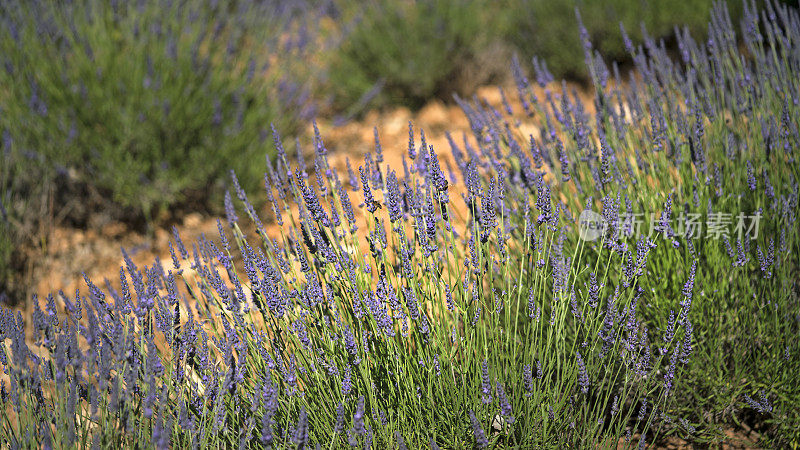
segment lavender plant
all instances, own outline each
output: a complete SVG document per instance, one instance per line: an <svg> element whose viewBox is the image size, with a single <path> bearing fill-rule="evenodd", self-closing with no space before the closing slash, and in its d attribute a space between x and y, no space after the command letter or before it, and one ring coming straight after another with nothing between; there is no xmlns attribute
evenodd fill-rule
<svg viewBox="0 0 800 450"><path fill-rule="evenodd" d="M270 1L224 3L205 1L112 2L84 0L75 2L0 2L0 50L3 68L0 72L0 128L4 165L0 175L0 192L5 210L3 227L13 246L36 245L47 237L48 228L65 222L84 225L95 210L132 223L150 222L170 207L188 204L217 205L230 167L236 169L246 187L257 189L262 171L248 162L260 155L272 121L282 132L294 134L314 113L318 103L313 97L322 69L305 63L324 37L315 25L323 12L298 2ZM11 266L11 257L3 257L3 265Z"/></svg>
<svg viewBox="0 0 800 450"><path fill-rule="evenodd" d="M574 8L579 7L588 33L592 40L593 47L605 57L620 61L631 62L621 35L618 31L619 21L624 23L633 39L642 40L647 34L657 41L662 38L670 45L673 38L672 31L675 26L686 27L696 36L703 35L710 17L714 1L681 2L676 1L645 2L637 0L569 1L553 2L534 0L513 0L508 3L508 9L514 12L509 17L511 22L507 28L507 38L518 52L529 59L536 55L541 63L545 63L557 77L572 77L586 80L589 76L589 68L585 66L581 49L582 45L574 19ZM739 20L742 12L742 1L725 0L734 20Z"/></svg>
<svg viewBox="0 0 800 450"><path fill-rule="evenodd" d="M87 278L88 295L49 295L31 318L36 344L26 342L24 319L8 310L2 313L3 435L9 447L91 445L289 447L507 448L647 446L670 434L701 442L719 438L718 424L746 421L761 430L764 446L788 446L797 440L798 359L797 160L797 118L798 11L771 3L760 13L746 2L741 51L724 7L716 8L706 44L680 33L681 61L674 61L653 41L630 49L640 75L623 83L583 42L595 86L594 106L581 104L576 95L548 84L544 69L535 74L545 90L534 90L523 71L515 66L520 106L498 109L481 99L459 100L472 123L473 135L451 140L450 156L438 152L411 126L403 167L388 167L378 149L355 171L335 168L320 134L314 140L316 174L290 165L276 132L277 158L263 177L278 232L269 233L234 174L233 181L241 210L231 201L217 240L203 237L188 248L175 233L171 262L138 268L126 253L118 285L100 288ZM732 218L741 212L759 228L734 229ZM680 215L703 214L703 237ZM257 233L247 236L238 224L242 209ZM586 215L603 225L586 233ZM523 134L533 120L540 125L535 136Z"/></svg>
<svg viewBox="0 0 800 450"><path fill-rule="evenodd" d="M98 2L88 0L74 3L2 2L3 29L0 38L3 60L0 128L6 136L5 151L20 155L26 152L55 172L71 175L107 194L120 205L148 213L178 201L190 191L214 190L227 172L218 167L235 168L249 188L257 187L260 175L243 162L262 152L261 140L268 137L269 122L291 134L314 113L310 97L317 74L312 66L298 63L309 56L310 43L319 37L305 23L316 19L319 13L290 2L240 2L228 6L210 2Z"/></svg>
<svg viewBox="0 0 800 450"><path fill-rule="evenodd" d="M503 67L500 63L494 64L488 55L499 50L503 26L507 20L504 5L483 0L472 0L456 4L442 0L404 1L371 0L366 2L339 2L345 20L351 23L346 37L331 62L330 75L330 89L335 95L336 107L347 116L361 114L367 105L378 107L401 103L412 108L420 108L433 97L450 102L452 92L472 92L478 85L494 78Z"/></svg>

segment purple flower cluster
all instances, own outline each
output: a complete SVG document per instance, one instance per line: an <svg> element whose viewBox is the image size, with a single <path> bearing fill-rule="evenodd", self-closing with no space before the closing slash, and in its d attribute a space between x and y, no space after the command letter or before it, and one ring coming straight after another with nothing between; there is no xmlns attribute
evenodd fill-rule
<svg viewBox="0 0 800 450"><path fill-rule="evenodd" d="M482 426L476 417L473 411L469 411L469 416L476 444L477 447L482 449L488 447L489 443L484 430Z"/></svg>

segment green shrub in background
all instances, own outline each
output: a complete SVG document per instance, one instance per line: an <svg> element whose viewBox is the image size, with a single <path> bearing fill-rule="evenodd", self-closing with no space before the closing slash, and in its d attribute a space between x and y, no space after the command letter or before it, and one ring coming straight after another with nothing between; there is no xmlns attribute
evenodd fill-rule
<svg viewBox="0 0 800 450"><path fill-rule="evenodd" d="M574 13L578 8L595 49L608 60L629 61L630 57L625 47L619 25L623 23L631 39L637 43L643 40L641 24L655 40L665 37L667 47L673 47L674 27L679 24L696 37L705 37L713 0L702 0L690 2L681 0L648 1L644 0L568 0L564 1L520 0L451 2L443 0L393 1L388 0L372 0L366 6L347 1L339 2L342 11L353 20L352 29L344 35L344 42L333 62L330 73L331 90L336 92L338 110L354 115L368 106L405 105L416 109L432 98L451 101L453 93L472 94L479 85L496 80L507 66L512 52L517 52L523 62L530 62L534 55L546 62L555 78L589 80ZM735 24L741 15L741 1L729 0L728 7Z"/></svg>
<svg viewBox="0 0 800 450"><path fill-rule="evenodd" d="M272 1L226 3L211 0L116 2L85 0L70 2L21 2L1 0L0 5L0 131L4 136L0 194L9 219L1 226L14 229L0 238L0 275L9 269L10 248L23 236L35 236L38 225L59 217L85 224L88 214L100 211L111 215L148 221L166 208L194 198L207 205L215 204L228 170L235 168L245 186L256 189L265 169L251 162L272 147L263 143L272 122L284 135L290 135L314 113L310 95L320 72L307 62L317 36L306 21L315 21L311 12L290 2ZM38 216L43 208L51 212L50 218ZM64 198L65 192L83 197Z"/></svg>
<svg viewBox="0 0 800 450"><path fill-rule="evenodd" d="M502 26L499 3L486 0L467 0L461 3L442 0L397 1L390 0L371 0L365 5L349 1L341 2L341 9L346 20L352 24L330 69L330 83L340 110L351 112L366 105L375 106L401 104L416 108L433 98L451 99L453 92L471 93L476 84L464 79L464 69L471 66L493 45L494 29ZM503 61L502 70L507 66L507 61Z"/></svg>
<svg viewBox="0 0 800 450"><path fill-rule="evenodd" d="M519 53L522 60L529 61L535 56L545 61L556 79L564 77L584 80L588 79L577 23L575 19L575 8L578 8L594 48L609 60L625 61L629 59L618 24L623 24L632 41L641 42L643 38L641 25L645 26L648 34L657 40L662 37L670 39L676 25L686 26L695 37L705 36L714 0L687 1L683 0L567 0L559 1L537 0L509 0L509 7L515 14L510 14L507 39ZM741 1L733 0L726 2L735 25L741 15Z"/></svg>

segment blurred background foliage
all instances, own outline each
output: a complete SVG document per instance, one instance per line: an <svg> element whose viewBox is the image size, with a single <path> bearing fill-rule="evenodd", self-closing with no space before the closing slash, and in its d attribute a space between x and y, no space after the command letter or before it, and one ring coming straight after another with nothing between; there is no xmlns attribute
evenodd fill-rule
<svg viewBox="0 0 800 450"><path fill-rule="evenodd" d="M151 229L183 211L219 212L229 169L235 169L245 190L257 192L265 167L251 163L275 152L269 132L272 123L285 139L293 141L312 117L353 119L370 109L406 106L416 110L432 98L450 102L454 94L471 95L480 84L502 83L513 54L518 54L524 66L537 54L557 78L587 81L575 12L577 6L596 49L609 60L618 60L624 69L627 57L618 27L621 20L634 42L641 42L642 26L670 47L674 26L686 24L692 36L703 37L713 1L653 0L466 0L459 2L440 0L322 0L245 0L226 2L211 0L139 0L135 1L77 0L66 2L0 0L0 223L0 291L13 300L24 299L32 255L46 247L49 230L57 224L94 228L109 220L123 220L138 229ZM728 7L737 22L742 3L731 0Z"/></svg>
<svg viewBox="0 0 800 450"><path fill-rule="evenodd" d="M640 43L644 40L643 29L657 40L663 38L667 47L674 47L674 26L686 26L692 36L698 38L705 35L714 1L710 0L687 1L683 0L604 0L600 1L572 0L555 1L539 0L511 0L515 13L510 15L506 38L519 54L521 60L529 61L535 56L547 63L549 70L557 77L584 81L588 78L574 8L579 10L593 46L608 60L624 63L630 60L619 28L621 22L634 43ZM737 25L743 10L741 1L727 1L731 16Z"/></svg>
<svg viewBox="0 0 800 450"><path fill-rule="evenodd" d="M263 160L271 123L286 136L296 134L300 126L315 116L321 72L317 66L305 63L324 47L324 34L317 25L323 12L309 5L281 0L228 2L155 0L134 2L95 0L24 2L0 1L0 133L2 137L3 167L0 173L0 197L4 209L0 242L0 291L20 291L26 283L14 274L26 271L26 248L44 248L48 229L63 222L80 227L96 227L109 220L122 220L146 229L173 208L205 210L219 202L230 170L235 170L248 190L257 188L266 168L252 162Z"/></svg>
<svg viewBox="0 0 800 450"><path fill-rule="evenodd" d="M339 0L337 4L350 28L330 68L331 92L335 94L335 106L341 109L403 105L416 109L432 98L450 102L454 93L471 95L478 85L503 81L512 55L517 54L523 63L531 61L534 56L545 62L556 79L564 78L581 82L588 80L575 10L579 10L594 47L608 60L616 60L624 68L629 59L620 31L620 21L634 42L643 42L643 29L657 40L663 38L667 47L674 46L674 27L686 26L691 35L701 39L705 34L714 0L687 1L683 0L567 0L559 1L537 0L467 0L456 2L441 0L396 1L390 0L371 0L365 3ZM740 0L729 0L727 4L734 22L738 22L743 7Z"/></svg>
<svg viewBox="0 0 800 450"><path fill-rule="evenodd" d="M477 67L475 62L487 56L487 52L498 47L507 31L504 22L508 9L491 0L467 0L456 2L445 0L402 1L390 0L373 0L362 3L345 1L340 2L343 17L351 28L330 68L331 89L336 99L335 107L345 109L367 105L382 106L399 104L417 108L434 98L449 100L454 92L469 94L477 85L490 81L493 76L506 70L508 61L501 57L493 65Z"/></svg>

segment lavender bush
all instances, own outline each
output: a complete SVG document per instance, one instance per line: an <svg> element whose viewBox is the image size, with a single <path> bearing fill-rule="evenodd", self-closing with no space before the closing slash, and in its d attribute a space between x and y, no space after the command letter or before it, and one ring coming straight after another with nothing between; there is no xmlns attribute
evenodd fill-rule
<svg viewBox="0 0 800 450"><path fill-rule="evenodd" d="M703 0L688 2L677 0L665 0L654 2L635 0L612 0L592 1L570 0L551 2L539 0L510 0L509 5L510 14L507 38L521 54L531 58L536 55L540 61L546 61L549 68L558 78L565 77L588 79L589 69L584 65L581 50L581 40L578 34L573 11L576 6L580 8L586 30L591 38L594 48L605 57L630 63L622 37L618 30L618 22L623 22L634 40L642 40L645 32L658 42L663 37L669 47L673 42L673 26L687 27L696 37L703 36L715 1ZM742 12L742 2L738 0L724 0L733 19L738 21Z"/></svg>
<svg viewBox="0 0 800 450"><path fill-rule="evenodd" d="M798 441L798 290L797 178L799 25L798 11L770 3L762 13L746 3L739 39L724 7L716 8L705 44L680 33L681 61L672 61L662 47L648 39L639 47L626 40L639 74L624 82L582 41L595 86L594 106L582 104L575 93L557 89L542 66L532 75L545 91L535 90L518 64L513 67L521 106L496 108L481 99L460 101L472 124L473 136L452 137L449 157L427 144L423 131L411 127L403 167L388 167L379 143L358 170L341 171L331 163L321 135L314 136L315 174L291 166L275 132L277 159L263 178L279 233L269 234L234 174L239 210L230 202L216 241L203 237L188 248L176 232L171 263L138 268L126 253L117 287L101 288L87 278L88 295L49 295L32 317L35 345L26 342L24 318L7 310L2 314L3 434L7 446L273 447L500 448L648 446L671 434L697 443L720 439L721 427L742 422L760 431L763 446L787 447ZM247 215L257 233L248 237L239 226L239 214ZM759 229L734 227L739 212ZM531 120L539 124L535 136L525 134ZM689 220L702 215L702 235Z"/></svg>
<svg viewBox="0 0 800 450"><path fill-rule="evenodd" d="M492 79L503 66L487 55L498 52L506 20L507 11L501 3L482 0L472 0L456 3L440 0L428 0L416 1L370 0L365 2L338 1L349 29L330 66L330 89L335 95L335 106L348 117L362 113L367 105L378 107L400 104L418 109L433 98L451 101L453 92L472 92L479 85Z"/></svg>
<svg viewBox="0 0 800 450"><path fill-rule="evenodd" d="M137 2L83 0L74 2L0 2L0 85L0 128L4 166L0 174L0 197L11 219L2 226L13 245L37 244L48 235L40 230L64 221L84 226L95 211L133 223L149 222L170 207L194 202L198 205L220 204L228 169L234 168L250 190L258 187L263 169L250 163L263 153L263 140L269 138L269 122L285 133L295 134L302 123L315 113L312 97L323 70L306 62L323 38L315 24L324 12L295 1L243 1L232 4L205 0ZM0 254L0 264L11 264L11 257Z"/></svg>
<svg viewBox="0 0 800 450"><path fill-rule="evenodd" d="M236 169L251 187L260 176L243 162L262 153L261 140L268 137L270 121L285 133L296 131L302 119L314 115L309 96L314 80L313 67L299 61L308 57L310 45L317 37L306 22L318 19L299 2L238 2L230 6L207 1L182 2L98 2L89 0L72 3L5 3L2 39L4 69L0 75L4 84L2 128L16 148L40 154L49 164L75 170L101 189L109 190L117 202L146 210L172 203L185 189L200 189L219 180L220 164Z"/></svg>

